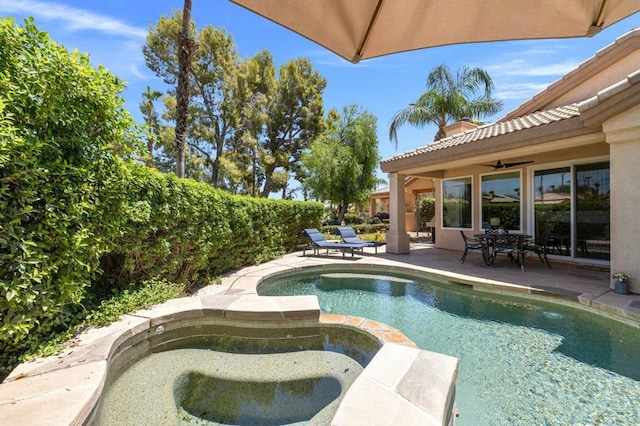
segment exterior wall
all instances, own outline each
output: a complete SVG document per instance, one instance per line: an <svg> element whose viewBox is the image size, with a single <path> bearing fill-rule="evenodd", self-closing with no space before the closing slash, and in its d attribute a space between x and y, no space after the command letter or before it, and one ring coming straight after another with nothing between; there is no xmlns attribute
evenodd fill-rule
<svg viewBox="0 0 640 426"><path fill-rule="evenodd" d="M640 180L640 168L637 163L640 156L640 105L604 123L603 127L610 147L611 176L611 272L626 272L630 277L630 290L634 293L640 293L640 265L637 247L637 239L640 234L640 216L638 206L640 206L640 192L637 187Z"/></svg>

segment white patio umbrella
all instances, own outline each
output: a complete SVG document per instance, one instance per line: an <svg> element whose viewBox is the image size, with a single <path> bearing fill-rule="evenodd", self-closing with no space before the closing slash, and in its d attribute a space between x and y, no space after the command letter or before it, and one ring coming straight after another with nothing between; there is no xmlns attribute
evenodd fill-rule
<svg viewBox="0 0 640 426"><path fill-rule="evenodd" d="M591 36L608 26L640 10L640 0L230 0L313 41L354 63L364 59L400 52L443 45L473 42L526 39L557 38Z"/></svg>

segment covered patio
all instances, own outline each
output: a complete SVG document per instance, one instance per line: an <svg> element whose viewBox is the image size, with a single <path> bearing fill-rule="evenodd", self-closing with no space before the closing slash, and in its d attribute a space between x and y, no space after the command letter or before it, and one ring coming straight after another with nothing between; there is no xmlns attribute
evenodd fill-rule
<svg viewBox="0 0 640 426"><path fill-rule="evenodd" d="M435 181L437 249L463 250L460 230L470 234L482 233L496 219L507 230L539 236L544 230L551 230L553 238L552 262L572 263L578 268L597 267L631 275L631 292L640 293L640 271L633 236L640 235L640 226L634 206L640 205L640 193L635 187L640 178L640 171L634 159L640 158L640 61L640 30L634 30L600 51L565 76L497 122L479 126L465 120L448 126L446 137L428 145L404 152L381 162L382 171L388 173L390 185L390 228L387 251L391 253L408 253L411 248L405 222L405 183L408 177Z"/></svg>

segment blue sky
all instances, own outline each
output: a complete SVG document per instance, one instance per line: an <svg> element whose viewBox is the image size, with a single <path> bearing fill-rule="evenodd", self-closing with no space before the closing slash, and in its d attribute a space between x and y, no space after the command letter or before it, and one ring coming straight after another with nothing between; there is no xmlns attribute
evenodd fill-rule
<svg viewBox="0 0 640 426"><path fill-rule="evenodd" d="M483 67L492 75L495 85L494 96L504 102L504 110L485 121L493 121L503 116L629 30L640 26L640 14L636 14L604 30L592 38L561 39L482 43L440 47L398 54L367 60L355 65L298 35L225 0L193 0L192 18L199 28L208 25L223 27L233 35L239 54L244 57L253 56L263 48L270 51L277 65L298 57L306 57L328 82L324 95L325 111L356 103L378 117L379 153L384 158L430 143L436 131L434 126L419 130L408 126L399 130L398 149L388 139L388 127L393 114L416 100L423 91L429 71L437 65L446 64L454 71L463 65ZM20 23L26 16L33 16L38 27L67 48L89 53L93 64L101 64L128 84L124 94L127 109L141 121L138 105L146 85L163 90L163 82L146 68L141 49L149 28L162 16L182 7L183 0L69 0L65 1L1 0L0 16L13 17Z"/></svg>

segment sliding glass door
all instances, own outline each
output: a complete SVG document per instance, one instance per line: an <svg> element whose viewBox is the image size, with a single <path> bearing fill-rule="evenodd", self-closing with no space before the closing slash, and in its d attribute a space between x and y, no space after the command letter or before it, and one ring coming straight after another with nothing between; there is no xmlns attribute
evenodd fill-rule
<svg viewBox="0 0 640 426"><path fill-rule="evenodd" d="M535 234L538 238L544 231L550 231L549 245L551 250L550 254L571 256L571 173L570 166L545 170L534 171L534 206Z"/></svg>
<svg viewBox="0 0 640 426"><path fill-rule="evenodd" d="M610 260L610 215L609 196L610 190L608 161L599 163L584 164L534 171L534 219L535 235L540 236L546 229L550 231L549 247L550 254L597 260Z"/></svg>
<svg viewBox="0 0 640 426"><path fill-rule="evenodd" d="M600 163L575 166L576 198L575 207L576 249L575 256L581 258L610 260L610 196L609 165L608 161Z"/></svg>

